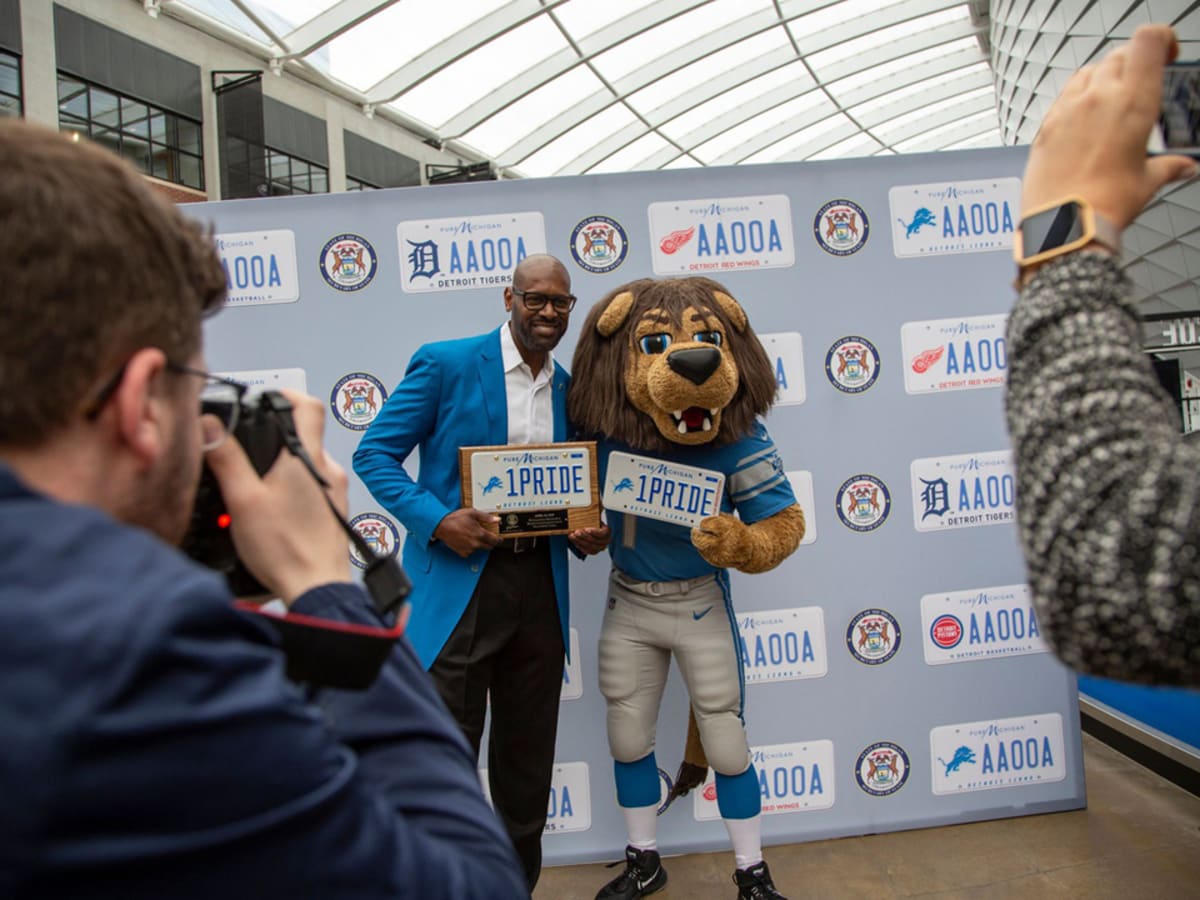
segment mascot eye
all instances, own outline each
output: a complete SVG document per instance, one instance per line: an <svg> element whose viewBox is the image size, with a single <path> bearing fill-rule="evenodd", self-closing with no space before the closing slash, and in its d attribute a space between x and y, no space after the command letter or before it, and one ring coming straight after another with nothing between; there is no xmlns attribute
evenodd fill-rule
<svg viewBox="0 0 1200 900"><path fill-rule="evenodd" d="M671 338L669 334L663 333L657 333L644 336L639 340L639 345L643 353L652 355L664 353L671 342Z"/></svg>
<svg viewBox="0 0 1200 900"><path fill-rule="evenodd" d="M696 342L708 343L718 347L722 345L723 337L721 333L717 331L705 331L696 333L693 337Z"/></svg>

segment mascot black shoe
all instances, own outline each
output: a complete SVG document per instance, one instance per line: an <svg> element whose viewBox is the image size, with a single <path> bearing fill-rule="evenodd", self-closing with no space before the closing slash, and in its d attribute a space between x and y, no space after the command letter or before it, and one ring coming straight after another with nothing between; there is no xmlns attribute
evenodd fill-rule
<svg viewBox="0 0 1200 900"><path fill-rule="evenodd" d="M796 549L804 533L804 521L776 447L759 419L773 403L777 387L772 367L741 306L723 286L705 277L634 281L613 291L590 310L574 354L567 413L584 437L598 440L600 481L614 491L634 490L633 478L609 476L629 454L654 468L725 480L719 509L687 526L661 516L608 510L613 565L599 647L599 685L607 703L607 729L619 803L625 818L631 847L643 852L657 851L656 816L660 793L655 747L656 719L672 656L689 692L694 731L681 775L698 784L713 767L719 809L732 841L740 890L772 890L747 896L780 897L771 884L751 875L761 867L760 788L744 728L742 663L728 569L757 574L775 567Z"/></svg>

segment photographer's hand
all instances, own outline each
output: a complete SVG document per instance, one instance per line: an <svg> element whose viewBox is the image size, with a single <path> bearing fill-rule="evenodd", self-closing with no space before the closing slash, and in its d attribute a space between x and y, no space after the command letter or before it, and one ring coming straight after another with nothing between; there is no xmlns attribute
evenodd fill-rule
<svg viewBox="0 0 1200 900"><path fill-rule="evenodd" d="M1023 181L1022 208L1027 211L1073 195L1081 196L1120 230L1133 221L1156 191L1168 183L1196 174L1196 163L1183 156L1147 156L1147 141L1161 110L1163 65L1174 59L1179 49L1172 29L1163 25L1140 25L1129 42L1109 53L1099 64L1084 66L1071 77L1045 116L1031 148Z"/></svg>
<svg viewBox="0 0 1200 900"><path fill-rule="evenodd" d="M264 477L260 478L237 440L227 439L205 456L218 481L231 519L231 533L240 557L255 577L289 604L304 592L320 585L350 580L348 540L325 502L322 489L301 461L284 449ZM292 404L297 434L317 469L330 485L327 493L343 516L347 507L348 478L344 470L323 450L324 404L314 398L286 389L283 393ZM202 427L219 427L216 421L206 416Z"/></svg>

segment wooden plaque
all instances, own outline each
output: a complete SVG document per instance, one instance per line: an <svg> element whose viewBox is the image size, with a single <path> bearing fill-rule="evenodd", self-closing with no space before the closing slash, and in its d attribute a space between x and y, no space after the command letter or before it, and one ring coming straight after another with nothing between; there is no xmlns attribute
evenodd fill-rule
<svg viewBox="0 0 1200 900"><path fill-rule="evenodd" d="M475 446L459 448L463 506L494 513L501 518L497 531L503 538L544 535L565 534L580 528L600 526L600 494L595 441L519 445Z"/></svg>

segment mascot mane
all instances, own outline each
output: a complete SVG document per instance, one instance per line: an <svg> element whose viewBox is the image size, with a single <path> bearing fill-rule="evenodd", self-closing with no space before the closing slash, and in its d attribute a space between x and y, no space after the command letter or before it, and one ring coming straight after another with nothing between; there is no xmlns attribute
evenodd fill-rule
<svg viewBox="0 0 1200 900"><path fill-rule="evenodd" d="M757 417L766 414L778 391L773 367L741 307L720 283L704 277L640 279L616 288L590 308L574 353L571 384L568 394L568 416L586 437L608 436L636 449L667 453L678 446L663 435L650 417L630 402L626 378L631 365L637 323L653 311L656 318L667 319L672 330L684 330L683 313L690 308L719 321L726 336L720 351L731 358L739 381L735 392L722 411L718 434L711 440L712 445L731 443L750 433Z"/></svg>

